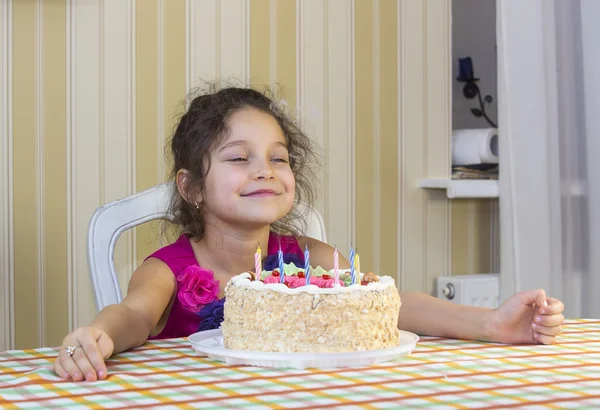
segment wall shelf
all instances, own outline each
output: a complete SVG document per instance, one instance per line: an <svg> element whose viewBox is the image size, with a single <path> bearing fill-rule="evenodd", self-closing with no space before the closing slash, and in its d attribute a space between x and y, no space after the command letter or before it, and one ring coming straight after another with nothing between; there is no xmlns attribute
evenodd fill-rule
<svg viewBox="0 0 600 410"><path fill-rule="evenodd" d="M499 185L498 180L460 180L440 178L439 179L432 178L419 181L419 188L434 189L445 189L448 199L459 198L499 198Z"/></svg>

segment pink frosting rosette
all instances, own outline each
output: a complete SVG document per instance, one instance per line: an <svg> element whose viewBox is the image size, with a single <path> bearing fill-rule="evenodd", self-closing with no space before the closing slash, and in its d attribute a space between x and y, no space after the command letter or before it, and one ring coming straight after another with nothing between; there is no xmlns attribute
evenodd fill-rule
<svg viewBox="0 0 600 410"><path fill-rule="evenodd" d="M203 269L195 264L187 267L177 279L179 285L178 294L178 298L181 304L187 309L195 313L199 312L204 306L214 301L217 297L219 290L219 281L215 279L212 271Z"/></svg>
<svg viewBox="0 0 600 410"><path fill-rule="evenodd" d="M320 288L334 288L335 286L335 279L331 278L332 279L324 279L320 277L312 277L310 279L310 283L315 285L319 287ZM339 286L343 287L345 286L343 282L344 281L339 280L338 282Z"/></svg>
<svg viewBox="0 0 600 410"><path fill-rule="evenodd" d="M300 287L305 286L306 282L305 278L301 278L296 276L288 276L290 277L286 277L285 281L287 285L291 288L296 288Z"/></svg>
<svg viewBox="0 0 600 410"><path fill-rule="evenodd" d="M309 280L311 285L315 285L320 288L333 288L335 285L335 279L325 279L318 277L311 276ZM285 280L285 284L292 288L296 288L300 287L305 286L306 282L306 278L300 278L296 276L286 276L284 280ZM279 276L267 276L264 280L264 284L280 283ZM339 285L343 287L344 283L340 280Z"/></svg>
<svg viewBox="0 0 600 410"><path fill-rule="evenodd" d="M280 281L279 276L268 276L264 278L263 282L266 284L280 283Z"/></svg>

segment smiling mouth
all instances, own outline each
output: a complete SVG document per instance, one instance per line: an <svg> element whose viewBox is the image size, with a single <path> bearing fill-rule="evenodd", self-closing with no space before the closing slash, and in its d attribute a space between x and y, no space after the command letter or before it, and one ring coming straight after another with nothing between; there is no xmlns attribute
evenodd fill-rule
<svg viewBox="0 0 600 410"><path fill-rule="evenodd" d="M259 197L276 196L280 194L275 191L271 190L258 190L241 196L246 197Z"/></svg>

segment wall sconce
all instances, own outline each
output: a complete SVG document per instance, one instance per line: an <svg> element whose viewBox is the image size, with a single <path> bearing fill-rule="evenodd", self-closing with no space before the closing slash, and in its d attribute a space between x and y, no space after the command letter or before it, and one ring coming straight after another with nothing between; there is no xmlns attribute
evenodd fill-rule
<svg viewBox="0 0 600 410"><path fill-rule="evenodd" d="M474 77L473 65L470 57L458 58L459 70L459 76L457 77L457 81L464 83L463 92L464 97L468 99L478 98L480 108L471 108L470 110L475 117L483 117L492 127L497 128L497 125L487 116L485 109L486 109L485 105L490 103L494 100L491 95L486 95L482 98L478 85L476 84L479 79Z"/></svg>

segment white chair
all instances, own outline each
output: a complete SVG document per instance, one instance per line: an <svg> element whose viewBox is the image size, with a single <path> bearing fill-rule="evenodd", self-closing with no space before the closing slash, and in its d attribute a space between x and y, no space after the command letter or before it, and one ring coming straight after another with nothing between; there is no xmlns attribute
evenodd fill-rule
<svg viewBox="0 0 600 410"><path fill-rule="evenodd" d="M89 270L95 299L96 307L98 311L111 304L119 303L122 299L122 295L114 263L114 251L119 236L125 231L139 225L153 220L162 219L172 220L172 216L167 211L168 202L172 191L176 187L171 183L165 183L131 196L105 204L97 209L92 216L89 224L87 238L87 250ZM320 214L314 208L309 208L307 220L307 231L305 235L325 242L327 241L324 222Z"/></svg>

